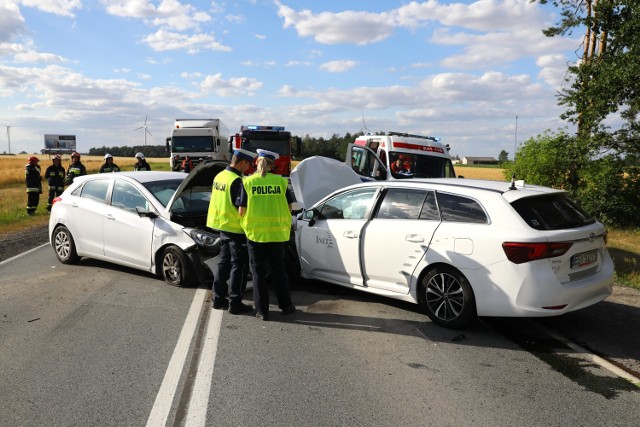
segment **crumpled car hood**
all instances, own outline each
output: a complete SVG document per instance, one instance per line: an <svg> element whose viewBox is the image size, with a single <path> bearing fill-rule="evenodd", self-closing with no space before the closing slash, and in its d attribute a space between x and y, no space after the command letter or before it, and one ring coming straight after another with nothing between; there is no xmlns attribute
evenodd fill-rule
<svg viewBox="0 0 640 427"><path fill-rule="evenodd" d="M313 156L302 161L291 171L291 181L293 189L298 205L303 208L307 209L332 192L350 185L362 182L359 175L354 172L346 163L330 158L319 156Z"/></svg>

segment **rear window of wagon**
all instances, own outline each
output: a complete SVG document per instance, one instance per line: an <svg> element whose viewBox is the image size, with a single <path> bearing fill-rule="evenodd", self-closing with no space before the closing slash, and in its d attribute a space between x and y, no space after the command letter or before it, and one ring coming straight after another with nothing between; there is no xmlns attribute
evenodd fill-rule
<svg viewBox="0 0 640 427"><path fill-rule="evenodd" d="M555 230L577 228L586 225L594 223L595 219L590 216L564 194L549 195L530 197L526 197L515 201L511 204L513 207L529 226L538 230Z"/></svg>

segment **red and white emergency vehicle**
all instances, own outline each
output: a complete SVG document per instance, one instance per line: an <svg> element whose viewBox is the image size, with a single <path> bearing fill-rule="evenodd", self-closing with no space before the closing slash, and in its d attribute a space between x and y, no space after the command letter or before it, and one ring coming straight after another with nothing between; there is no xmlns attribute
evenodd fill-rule
<svg viewBox="0 0 640 427"><path fill-rule="evenodd" d="M358 137L353 144L348 145L346 160L363 181L393 179L455 177L455 172L449 153L449 146L441 143L439 137L425 136L396 132L388 132L382 135L366 134Z"/></svg>
<svg viewBox="0 0 640 427"><path fill-rule="evenodd" d="M290 176L292 160L291 146L293 141L297 141L300 138L292 137L290 132L285 130L285 126L247 125L243 125L239 132L229 138L231 151L239 148L248 150L254 152L258 149L265 149L276 153L280 156L275 162L272 172L286 177ZM252 166L244 173L248 175L254 173L254 167Z"/></svg>

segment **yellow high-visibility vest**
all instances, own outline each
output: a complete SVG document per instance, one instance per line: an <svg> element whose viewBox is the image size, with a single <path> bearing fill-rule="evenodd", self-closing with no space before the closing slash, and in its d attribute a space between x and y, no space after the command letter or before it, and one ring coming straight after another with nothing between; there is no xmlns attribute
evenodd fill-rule
<svg viewBox="0 0 640 427"><path fill-rule="evenodd" d="M240 216L237 208L232 204L230 192L232 183L237 179L241 179L240 175L228 170L224 170L216 175L212 187L212 191L207 218L207 226L214 229L233 233L244 234L240 221Z"/></svg>
<svg viewBox="0 0 640 427"><path fill-rule="evenodd" d="M247 194L247 203L246 212L241 221L243 227L248 240L255 242L284 242L289 240L291 225L291 215L286 197L288 183L286 179L279 175L269 173L263 178L257 173L243 179L244 188Z"/></svg>

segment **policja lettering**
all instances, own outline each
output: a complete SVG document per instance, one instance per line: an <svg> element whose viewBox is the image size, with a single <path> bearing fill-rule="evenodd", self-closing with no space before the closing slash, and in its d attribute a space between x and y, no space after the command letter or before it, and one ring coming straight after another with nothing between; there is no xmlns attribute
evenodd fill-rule
<svg viewBox="0 0 640 427"><path fill-rule="evenodd" d="M213 189L219 191L226 191L226 184L217 182L214 182L213 185Z"/></svg>
<svg viewBox="0 0 640 427"><path fill-rule="evenodd" d="M251 189L251 194L254 195L276 194L278 195L282 194L282 191L280 186L270 185L262 185L260 186L252 186Z"/></svg>

